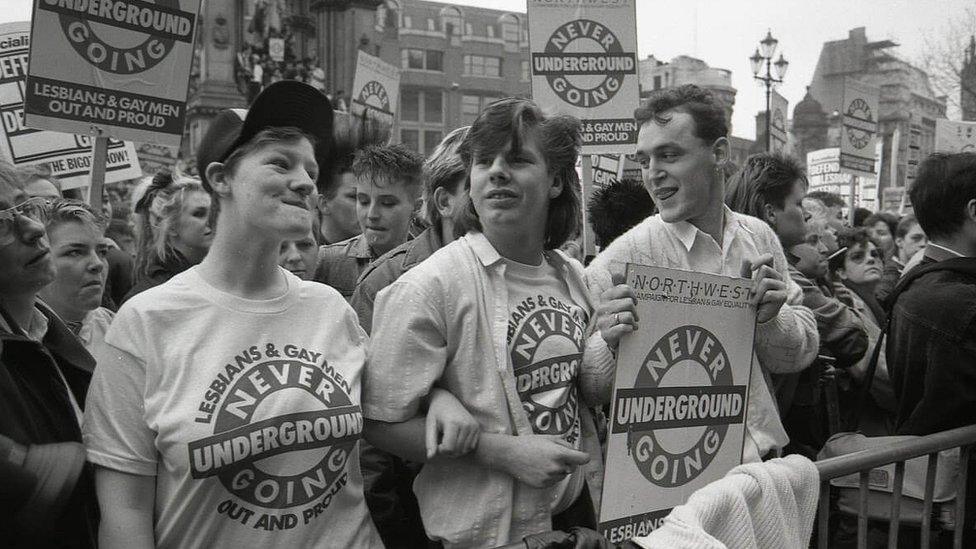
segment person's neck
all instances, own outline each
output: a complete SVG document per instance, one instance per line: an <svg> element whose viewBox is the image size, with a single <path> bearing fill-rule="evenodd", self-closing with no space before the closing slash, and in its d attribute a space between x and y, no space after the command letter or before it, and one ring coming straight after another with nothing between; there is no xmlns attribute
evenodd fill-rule
<svg viewBox="0 0 976 549"><path fill-rule="evenodd" d="M199 265L199 272L208 283L221 290L241 298L257 300L270 299L282 295L287 289L286 279L282 276L277 261L280 242L255 237L242 227L220 226L209 252Z"/></svg>
<svg viewBox="0 0 976 549"><path fill-rule="evenodd" d="M976 242L962 234L957 234L950 237L931 238L929 242L956 252L966 257L976 257Z"/></svg>
<svg viewBox="0 0 976 549"><path fill-rule="evenodd" d="M178 242L174 243L173 248L183 256L190 264L194 265L199 263L203 260L207 253L207 250L202 250L192 247L187 246L182 243Z"/></svg>
<svg viewBox="0 0 976 549"><path fill-rule="evenodd" d="M688 222L706 234L713 238L720 248L723 246L725 211L720 201L719 203L711 205L705 213L693 219L688 219Z"/></svg>
<svg viewBox="0 0 976 549"><path fill-rule="evenodd" d="M862 297L867 296L873 296L878 285L879 281L861 283L857 283L849 279L848 279L843 282L849 287L857 291Z"/></svg>
<svg viewBox="0 0 976 549"><path fill-rule="evenodd" d="M332 244L346 240L357 235L350 235L331 222L331 218L324 216L323 217L320 233L323 239L323 244Z"/></svg>
<svg viewBox="0 0 976 549"><path fill-rule="evenodd" d="M544 237L496 231L485 230L484 234L495 249L501 256L509 260L528 265L540 265L543 259L544 245Z"/></svg>
<svg viewBox="0 0 976 549"><path fill-rule="evenodd" d="M443 218L440 222L438 227L433 230L438 230L441 242L442 245L446 245L454 240L454 225L452 221Z"/></svg>
<svg viewBox="0 0 976 549"><path fill-rule="evenodd" d="M0 305L4 310L17 324L21 330L27 330L30 325L33 314L37 293L25 293L23 294L17 294L0 296Z"/></svg>
<svg viewBox="0 0 976 549"><path fill-rule="evenodd" d="M73 307L42 290L38 295L44 302L48 306L63 320L67 322L82 322L87 315L88 311L78 309L77 307Z"/></svg>

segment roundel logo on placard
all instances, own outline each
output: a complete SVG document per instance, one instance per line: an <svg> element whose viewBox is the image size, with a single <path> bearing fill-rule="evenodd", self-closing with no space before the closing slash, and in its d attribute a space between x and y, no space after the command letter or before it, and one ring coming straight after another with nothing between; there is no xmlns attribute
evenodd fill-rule
<svg viewBox="0 0 976 549"><path fill-rule="evenodd" d="M152 69L169 55L177 42L184 42L192 45L195 13L181 11L179 0L158 0L154 3L135 0L120 0L96 4L99 9L89 8L89 3L82 0L40 0L39 9L57 13L61 29L72 48L89 64L103 71L123 75L137 74Z"/></svg>
<svg viewBox="0 0 976 549"><path fill-rule="evenodd" d="M870 105L862 98L856 98L849 104L846 114L858 120L872 123L873 121ZM868 145L872 137L873 133L864 129L852 126L846 126L846 133L851 144L858 149L862 149Z"/></svg>
<svg viewBox="0 0 976 549"><path fill-rule="evenodd" d="M366 83L360 91L358 95L355 99L355 102L365 107L370 107L381 111L385 113L392 113L391 109L389 96L385 88L380 82L374 80Z"/></svg>
<svg viewBox="0 0 976 549"><path fill-rule="evenodd" d="M603 24L587 19L578 19L564 24L557 28L548 39L543 53L532 53L533 74L545 76L550 87L562 100L573 106L590 108L602 105L611 100L620 89L627 75L636 75L636 57L634 52L625 52L617 36Z"/></svg>
<svg viewBox="0 0 976 549"><path fill-rule="evenodd" d="M634 388L619 391L614 404L613 433L626 432L629 453L641 475L656 486L667 487L683 486L698 477L709 465L721 449L731 423L742 423L745 387L733 387L733 376L728 354L719 339L709 331L699 326L687 325L672 330L659 339L646 356L635 380Z"/></svg>
<svg viewBox="0 0 976 549"><path fill-rule="evenodd" d="M189 443L189 456L192 477L198 479L216 476L227 491L245 502L269 509L282 509L311 503L323 498L344 472L362 431L361 409L350 397L330 367L318 367L295 360L282 359L263 362L254 366L227 388L227 397L213 415L213 435ZM289 409L284 415L276 410Z"/></svg>

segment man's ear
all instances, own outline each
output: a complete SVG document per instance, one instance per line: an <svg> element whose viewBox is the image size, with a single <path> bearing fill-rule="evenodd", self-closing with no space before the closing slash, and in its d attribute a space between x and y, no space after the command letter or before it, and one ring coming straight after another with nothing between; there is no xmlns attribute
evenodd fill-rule
<svg viewBox="0 0 976 549"><path fill-rule="evenodd" d="M449 218L452 216L454 207L452 194L447 191L445 187L439 187L434 190L432 198L435 207L442 218Z"/></svg>
<svg viewBox="0 0 976 549"><path fill-rule="evenodd" d="M775 208L770 204L766 203L763 207L763 219L770 225L774 225L775 221Z"/></svg>
<svg viewBox="0 0 976 549"><path fill-rule="evenodd" d="M966 215L970 221L976 222L976 199L972 199L967 202L965 207L965 211Z"/></svg>
<svg viewBox="0 0 976 549"><path fill-rule="evenodd" d="M712 145L712 150L716 164L721 165L731 161L730 145L729 140L725 137L719 137Z"/></svg>
<svg viewBox="0 0 976 549"><path fill-rule="evenodd" d="M226 196L230 194L230 187L223 163L215 162L211 162L205 169L207 180L211 187L218 196Z"/></svg>

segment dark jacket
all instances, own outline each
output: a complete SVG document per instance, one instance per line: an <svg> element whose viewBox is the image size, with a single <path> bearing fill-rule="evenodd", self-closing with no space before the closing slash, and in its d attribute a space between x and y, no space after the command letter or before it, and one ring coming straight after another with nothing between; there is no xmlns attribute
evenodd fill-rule
<svg viewBox="0 0 976 549"><path fill-rule="evenodd" d="M357 280L372 261L376 259L364 235L358 235L338 243L320 246L313 280L330 286L339 291L342 296L349 300L354 292Z"/></svg>
<svg viewBox="0 0 976 549"><path fill-rule="evenodd" d="M62 442L82 442L79 424L58 370L62 374L79 406L83 408L95 361L65 324L47 307L38 303L38 308L48 319L48 329L42 344L18 333L11 332L0 324L0 434L26 446ZM44 533L33 533L27 540L10 519L24 502L8 500L11 494L3 489L11 479L0 478L0 545L12 547L64 547L81 548L94 547L97 531L97 506L91 469L85 467L60 517L51 517ZM0 468L3 474L16 474L13 470Z"/></svg>
<svg viewBox="0 0 976 549"><path fill-rule="evenodd" d="M176 275L181 273L194 265L187 258L177 251L173 250L173 257L166 260L162 260L156 258L147 266L143 272L137 272L135 278L135 283L124 297L120 305L135 295L149 289L164 283Z"/></svg>
<svg viewBox="0 0 976 549"><path fill-rule="evenodd" d="M914 280L909 280L906 289L894 300L886 350L887 362L898 403L896 429L898 434L924 435L976 423L976 258L954 258L937 261L927 248L925 261L905 275L911 277L912 271L939 266L939 270L925 273Z"/></svg>
<svg viewBox="0 0 976 549"><path fill-rule="evenodd" d="M443 246L437 228L427 228L415 238L391 250L369 265L360 276L350 302L358 316L362 327L367 333L371 333L372 316L375 299L379 291L391 284L411 268L423 261Z"/></svg>

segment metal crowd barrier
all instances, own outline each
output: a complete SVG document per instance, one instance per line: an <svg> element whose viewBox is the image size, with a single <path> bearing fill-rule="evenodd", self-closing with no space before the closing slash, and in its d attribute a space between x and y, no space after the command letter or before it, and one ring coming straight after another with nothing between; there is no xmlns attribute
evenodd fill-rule
<svg viewBox="0 0 976 549"><path fill-rule="evenodd" d="M906 461L924 455L928 455L923 512L920 536L921 549L929 549L934 487L939 451L960 448L959 472L955 502L955 522L953 542L954 549L962 549L964 531L973 525L965 517L967 478L972 445L976 442L976 425L971 425L873 449L864 450L815 462L820 475L821 482L818 516L818 549L827 549L829 541L830 480L859 472L859 498L857 538L857 549L867 548L869 476L871 469L895 463L895 470L888 535L888 549L897 548L899 528L899 516Z"/></svg>

